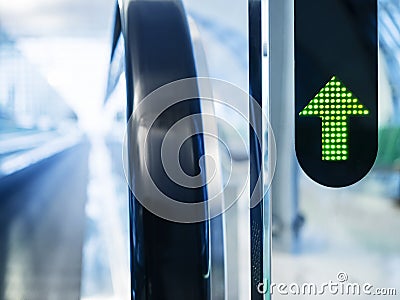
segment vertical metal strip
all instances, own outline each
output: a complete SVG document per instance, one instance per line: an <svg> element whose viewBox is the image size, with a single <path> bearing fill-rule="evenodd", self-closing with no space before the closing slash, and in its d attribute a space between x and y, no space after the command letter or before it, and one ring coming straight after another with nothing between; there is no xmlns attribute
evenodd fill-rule
<svg viewBox="0 0 400 300"><path fill-rule="evenodd" d="M249 54L249 88L250 94L262 108L262 71L261 18L261 0L249 0L248 6ZM251 265L251 300L263 299L263 295L259 293L257 288L259 283L263 282L263 249L264 244L263 241L263 200L259 204L250 210ZM263 189L262 185L256 187L257 180L260 176L262 181L262 141L258 140L257 136L262 136L262 134L256 134L262 132L262 116L256 115L256 111L252 106L251 101L249 101L249 114L251 123L255 124L255 128L249 127L250 149L250 196L259 198L263 196Z"/></svg>
<svg viewBox="0 0 400 300"><path fill-rule="evenodd" d="M302 219L298 214L297 167L294 150L294 33L294 0L269 0L269 71L271 75L269 79L270 121L275 134L275 138L278 156L277 157L274 179L271 186L271 194L273 222L277 225L273 240L274 248L286 252L290 252L296 250L296 228L293 226Z"/></svg>

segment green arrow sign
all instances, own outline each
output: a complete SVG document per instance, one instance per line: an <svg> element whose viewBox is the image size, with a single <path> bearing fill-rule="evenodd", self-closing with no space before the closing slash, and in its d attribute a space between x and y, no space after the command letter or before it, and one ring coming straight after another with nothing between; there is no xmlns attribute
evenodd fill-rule
<svg viewBox="0 0 400 300"><path fill-rule="evenodd" d="M300 113L300 116L319 116L322 120L322 160L331 161L340 161L347 160L349 155L348 142L349 137L348 126L348 117L352 115L368 115L369 111L359 101L334 75L332 78L319 92Z"/></svg>

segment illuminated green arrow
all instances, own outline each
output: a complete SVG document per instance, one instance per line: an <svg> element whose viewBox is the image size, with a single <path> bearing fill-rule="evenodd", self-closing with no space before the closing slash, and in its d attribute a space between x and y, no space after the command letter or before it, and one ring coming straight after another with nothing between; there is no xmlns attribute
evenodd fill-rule
<svg viewBox="0 0 400 300"><path fill-rule="evenodd" d="M334 75L332 78L307 105L300 113L300 116L319 116L322 120L322 160L333 161L340 161L347 160L349 155L348 142L349 137L348 124L348 116L355 115L368 115L369 111L359 101Z"/></svg>

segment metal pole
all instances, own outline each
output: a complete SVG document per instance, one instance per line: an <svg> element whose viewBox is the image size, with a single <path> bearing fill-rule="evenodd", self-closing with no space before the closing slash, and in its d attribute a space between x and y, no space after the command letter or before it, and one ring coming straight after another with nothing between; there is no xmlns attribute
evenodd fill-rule
<svg viewBox="0 0 400 300"><path fill-rule="evenodd" d="M269 84L270 118L271 124L275 134L277 153L277 160L274 178L272 182L271 190L272 200L272 220L273 226L277 230L273 234L273 244L274 248L285 251L293 251L295 246L295 237L296 233L295 226L297 215L297 205L298 201L297 188L297 168L294 150L294 33L294 0L269 0L269 67L270 77Z"/></svg>

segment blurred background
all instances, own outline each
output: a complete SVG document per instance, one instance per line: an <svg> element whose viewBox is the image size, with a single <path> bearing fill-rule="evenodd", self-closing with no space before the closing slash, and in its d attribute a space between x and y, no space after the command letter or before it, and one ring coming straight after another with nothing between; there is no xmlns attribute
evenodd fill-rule
<svg viewBox="0 0 400 300"><path fill-rule="evenodd" d="M111 0L0 0L0 299L129 299L128 210L127 187L122 164L122 141L125 128L125 88L123 75L109 100L104 104L115 2ZM315 184L296 166L291 177L273 179L295 187L294 198L272 199L272 281L290 283L334 281L338 272L345 271L352 282L368 282L379 287L400 288L400 157L400 6L397 0L380 0L379 17L380 61L380 120L379 154L374 168L364 180L348 188L332 189ZM188 15L197 25L207 58L209 76L227 80L248 91L247 1L214 0L210 1L184 0ZM227 228L228 271L232 274L228 283L228 299L248 299L248 287L242 283L249 281L248 250L248 209L240 203L226 212L228 223L236 226ZM242 167L245 171L248 163L241 161ZM274 295L278 299L286 296Z"/></svg>

